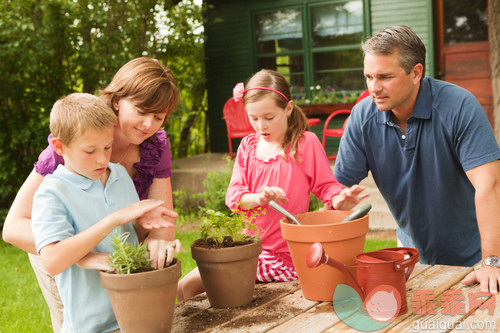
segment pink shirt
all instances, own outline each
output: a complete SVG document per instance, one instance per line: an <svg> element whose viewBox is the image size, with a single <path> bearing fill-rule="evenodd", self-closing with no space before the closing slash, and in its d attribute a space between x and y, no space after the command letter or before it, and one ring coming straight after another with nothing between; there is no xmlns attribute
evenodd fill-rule
<svg viewBox="0 0 500 333"><path fill-rule="evenodd" d="M297 162L290 158L286 161L280 156L276 156L266 161L256 157L255 149L258 141L258 134L251 134L244 138L239 146L230 183L226 195L226 205L232 210L236 209L236 205L244 194L261 192L267 186L278 186L284 190L289 202L280 204L293 214L307 212L309 208L310 192L326 203L330 202L332 197L340 192L344 188L336 179L329 164L326 154L316 135L306 131L299 141L299 150ZM256 223L264 233L262 237L262 247L283 261L288 267L294 267L286 242L282 236L279 221L284 217L268 205L265 205L266 214L259 217Z"/></svg>

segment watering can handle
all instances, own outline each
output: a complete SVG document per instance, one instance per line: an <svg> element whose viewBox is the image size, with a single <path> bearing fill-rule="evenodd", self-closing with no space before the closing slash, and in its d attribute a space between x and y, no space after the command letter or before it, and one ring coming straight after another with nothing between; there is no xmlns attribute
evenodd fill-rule
<svg viewBox="0 0 500 333"><path fill-rule="evenodd" d="M405 269L408 268L405 275L406 279L407 280L408 280L413 270L415 265L419 260L419 253L417 249L408 247L399 247L395 248L390 248L386 250L394 250L402 253L406 255L409 255L409 258L400 260L395 262L394 264L394 268L396 271L400 271Z"/></svg>

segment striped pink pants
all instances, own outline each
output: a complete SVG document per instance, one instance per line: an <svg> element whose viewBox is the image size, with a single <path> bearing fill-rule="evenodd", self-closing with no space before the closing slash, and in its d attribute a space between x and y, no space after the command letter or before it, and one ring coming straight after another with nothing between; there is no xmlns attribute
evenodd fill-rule
<svg viewBox="0 0 500 333"><path fill-rule="evenodd" d="M277 281L282 282L289 281L293 281L298 279L297 274L294 268L291 268L285 265L282 260L278 259L267 251L263 250L259 256L257 271L256 280L260 282L270 282Z"/></svg>

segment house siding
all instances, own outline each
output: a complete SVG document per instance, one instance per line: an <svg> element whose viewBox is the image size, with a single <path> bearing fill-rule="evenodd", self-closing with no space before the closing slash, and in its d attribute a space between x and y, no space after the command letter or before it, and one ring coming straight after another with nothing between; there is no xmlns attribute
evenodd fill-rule
<svg viewBox="0 0 500 333"><path fill-rule="evenodd" d="M226 128L222 115L223 104L232 96L232 89L237 82L245 81L256 71L256 64L253 58L253 42L254 34L251 19L252 11L270 8L282 8L312 2L307 0L279 0L275 1L261 0L246 1L238 0L205 0L210 7L206 14L207 22L205 26L206 41L205 45L208 109L208 120L210 131L210 149L214 152L228 152ZM397 24L404 24L413 28L423 41L427 48L427 75L433 76L434 70L434 42L432 18L432 0L365 0L369 5L370 17L368 21L371 25L367 30L368 34L374 33L387 26ZM236 139L232 147L237 147Z"/></svg>
<svg viewBox="0 0 500 333"><path fill-rule="evenodd" d="M434 47L433 13L432 0L408 0L404 1L398 0L370 0L371 26L371 31L373 35L385 27L393 25L406 25L411 27L418 35L426 47L427 51L426 58L426 75L430 76L434 76L435 69L434 68L435 64Z"/></svg>

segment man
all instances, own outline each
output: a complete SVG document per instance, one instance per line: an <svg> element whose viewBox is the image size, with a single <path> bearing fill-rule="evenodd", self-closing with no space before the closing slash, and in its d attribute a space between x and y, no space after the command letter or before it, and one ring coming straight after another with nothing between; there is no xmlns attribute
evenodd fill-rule
<svg viewBox="0 0 500 333"><path fill-rule="evenodd" d="M398 224L397 236L405 246L414 247L420 251L421 263L471 266L483 259L483 266L461 281L465 284L480 282L482 291L497 293L500 276L500 204L500 149L483 109L473 95L464 89L446 82L424 77L425 46L415 33L407 26L393 26L382 30L363 44L364 60L364 73L371 98L366 98L355 106L341 142L334 172L339 182L347 186L357 184L371 171L374 179Z"/></svg>

